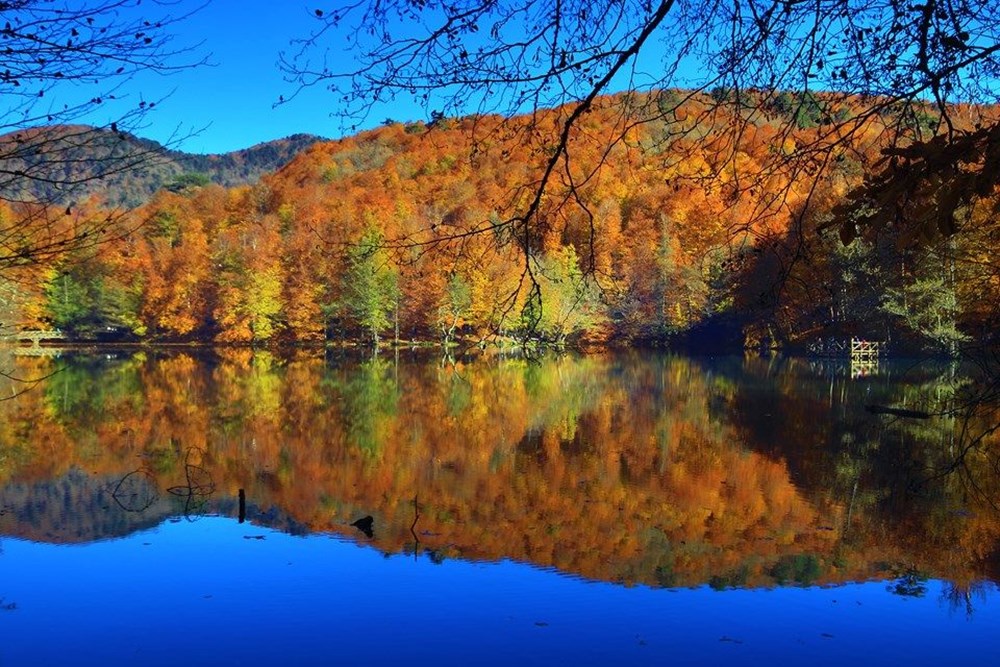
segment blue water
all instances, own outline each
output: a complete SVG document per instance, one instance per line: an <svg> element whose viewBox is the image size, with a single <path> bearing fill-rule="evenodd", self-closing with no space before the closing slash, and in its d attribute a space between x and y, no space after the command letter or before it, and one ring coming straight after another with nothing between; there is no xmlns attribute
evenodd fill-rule
<svg viewBox="0 0 1000 667"><path fill-rule="evenodd" d="M948 603L942 583L931 580L923 597L903 597L887 592L891 582L868 582L828 588L788 588L767 590L655 589L589 582L514 562L476 563L449 560L437 565L425 556L385 556L371 547L325 536L296 537L223 518L207 517L194 521L170 522L127 538L78 546L56 546L9 539L0 541L0 597L8 608L0 612L0 665L519 665L679 665L742 664L875 665L993 665L1000 656L1000 604L994 584L974 599L973 613Z"/></svg>

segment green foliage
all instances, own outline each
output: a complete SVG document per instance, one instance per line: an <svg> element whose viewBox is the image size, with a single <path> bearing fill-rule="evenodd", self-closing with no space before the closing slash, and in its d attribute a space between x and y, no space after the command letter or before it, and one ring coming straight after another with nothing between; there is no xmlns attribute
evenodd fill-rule
<svg viewBox="0 0 1000 667"><path fill-rule="evenodd" d="M170 241L171 245L175 247L179 245L181 233L181 222L178 217L174 212L165 210L158 210L148 222L146 226L146 232L149 237L154 238L164 238Z"/></svg>
<svg viewBox="0 0 1000 667"><path fill-rule="evenodd" d="M898 117L900 125L908 135L919 140L931 137L942 123L942 118L936 108L923 102L913 104L901 104L890 114L883 115L886 119Z"/></svg>
<svg viewBox="0 0 1000 667"><path fill-rule="evenodd" d="M722 574L712 576L709 580L709 585L713 590L722 591L729 589L746 587L750 574L749 569L745 564L739 568Z"/></svg>
<svg viewBox="0 0 1000 667"><path fill-rule="evenodd" d="M826 119L827 114L824 103L811 93L807 92L797 96L796 105L793 112L793 120L796 126L800 129L808 129L824 123Z"/></svg>
<svg viewBox="0 0 1000 667"><path fill-rule="evenodd" d="M718 344L731 345L752 326L769 339L797 346L807 338L857 335L884 341L919 340L951 352L968 335L989 337L995 268L989 253L993 239L985 235L953 256L960 262L954 278L935 279L933 270L913 271L916 253L904 256L899 238L849 246L813 234L813 230L841 223L835 205L876 149L863 138L845 142L821 172L822 186L806 199L798 168L772 175L768 188L739 179L738 169L756 169L775 152L790 152L823 132L778 133L774 110L787 130L796 114L802 123L823 122L829 113L847 113L849 99L838 108L827 94L742 92L772 127L747 136L730 167L716 163L711 150L686 132L708 117L685 109L674 119L670 109L688 94L669 90L603 99L588 120L596 131L618 111L614 105L659 107L664 117L629 131L628 144L666 151L662 167L635 170L615 152L585 158L604 161L605 178L589 180L579 193L594 204L591 218L566 211L565 220L547 199L538 214L552 222L545 235L532 235L531 276L523 273L522 236L503 205L505 187L530 170L537 155L506 149L482 152L473 166L464 160L470 120L461 120L462 132L435 131L433 143L405 136L403 125L374 131L311 152L261 186L227 193L213 186L182 196L163 195L132 218L145 226L111 242L83 267L72 267L70 258L52 257L57 275L24 266L26 299L18 322L49 321L75 335L93 336L111 326L143 333L137 310L153 335L209 335L221 342L266 341L283 334L299 339L358 337L375 341L395 324L410 337L452 342L461 333L516 335L545 344L693 341L704 330L719 332ZM385 250L385 238L408 239L446 249L447 263L413 251L403 271L392 265L398 256ZM55 230L98 215L82 205L52 219ZM174 175L176 187L204 183L204 172ZM962 228L963 236L989 215L986 200ZM343 257L331 256L325 243L355 242ZM683 158L675 141L657 144L659 132L686 138ZM726 180L719 188L691 183L714 175ZM19 207L0 207L4 221L21 214ZM0 300L0 318L12 322L14 312ZM768 199L767 188L783 189L788 198ZM319 178L344 180L336 188L321 186ZM42 304L38 275L49 275ZM736 89L719 89L716 97L732 97ZM991 290L976 302L979 283ZM766 216L766 226L743 217ZM714 122L726 122L727 109Z"/></svg>
<svg viewBox="0 0 1000 667"><path fill-rule="evenodd" d="M295 219L295 208L293 204L289 203L279 205L277 213L281 226L281 232L284 234L288 233L292 229Z"/></svg>
<svg viewBox="0 0 1000 667"><path fill-rule="evenodd" d="M450 384L447 388L446 401L447 410L448 414L454 417L460 416L464 413L474 404L473 399L473 391L469 382L464 378L456 374L452 374Z"/></svg>
<svg viewBox="0 0 1000 667"><path fill-rule="evenodd" d="M754 103L750 92L745 90L738 90L734 88L723 86L717 86L709 91L709 95L714 103L719 104L732 104L744 108L752 107Z"/></svg>
<svg viewBox="0 0 1000 667"><path fill-rule="evenodd" d="M597 309L599 302L598 292L590 276L585 276L580 266L575 249L572 245L564 245L552 255L545 258L540 262L539 290L537 302L533 303L530 315L537 316L538 330L544 337L562 345L568 337L578 334L596 325L598 320Z"/></svg>
<svg viewBox="0 0 1000 667"><path fill-rule="evenodd" d="M783 91L775 95L770 102L770 108L776 113L785 116L790 115L796 107L794 96L789 91Z"/></svg>
<svg viewBox="0 0 1000 667"><path fill-rule="evenodd" d="M320 177L323 183L328 184L332 183L352 175L355 171L348 165L336 161L325 167L321 172Z"/></svg>
<svg viewBox="0 0 1000 667"><path fill-rule="evenodd" d="M247 415L271 418L282 410L282 389L285 383L284 369L271 353L265 350L256 350L253 356L251 366L249 371L242 380L245 388L245 401L243 405Z"/></svg>
<svg viewBox="0 0 1000 667"><path fill-rule="evenodd" d="M387 328L391 321L390 317L397 304L399 296L398 272L391 262L384 245L385 240L381 232L370 226L356 245L352 246L348 252L348 268L344 276L344 290L347 309L360 326L370 332L373 343L377 346L380 333Z"/></svg>
<svg viewBox="0 0 1000 667"><path fill-rule="evenodd" d="M925 573L913 569L909 569L901 574L897 580L886 588L887 591L897 596L919 598L923 597L927 591L927 582L929 578Z"/></svg>
<svg viewBox="0 0 1000 667"><path fill-rule="evenodd" d="M62 273L46 284L45 291L50 319L57 328L68 331L72 331L88 317L94 308L93 297L87 285L68 273Z"/></svg>
<svg viewBox="0 0 1000 667"><path fill-rule="evenodd" d="M879 335L874 320L880 313L879 307L884 288L882 274L883 264L879 262L873 245L862 240L857 240L846 246L835 239L828 241L832 276L831 292L832 296L832 325L839 325L848 335Z"/></svg>
<svg viewBox="0 0 1000 667"><path fill-rule="evenodd" d="M722 86L716 86L710 90L709 94L713 102L720 103L728 102L732 97L732 89Z"/></svg>
<svg viewBox="0 0 1000 667"><path fill-rule="evenodd" d="M525 341L536 336L541 331L539 326L542 315L542 305L540 288L536 285L532 285L528 295L522 307L517 328L518 332Z"/></svg>
<svg viewBox="0 0 1000 667"><path fill-rule="evenodd" d="M438 310L438 324L443 335L444 344L448 345L455 330L463 318L469 314L472 304L472 297L471 286L460 274L454 274L448 279Z"/></svg>
<svg viewBox="0 0 1000 667"><path fill-rule="evenodd" d="M734 269L738 266L743 258L730 256L727 248L711 248L706 254L698 268L706 299L705 310L706 314L722 314L734 307L734 293L737 287L737 276Z"/></svg>
<svg viewBox="0 0 1000 667"><path fill-rule="evenodd" d="M453 155L447 154L442 156L437 160L430 160L423 165L417 173L420 176L431 176L450 172L456 166L458 159Z"/></svg>
<svg viewBox="0 0 1000 667"><path fill-rule="evenodd" d="M341 385L344 404L344 414L349 440L368 458L377 458L389 436L393 417L396 413L400 395L393 373L393 367L386 361L376 357L360 364L356 371L350 373L348 380Z"/></svg>
<svg viewBox="0 0 1000 667"><path fill-rule="evenodd" d="M182 192L196 188L207 186L211 183L211 179L207 174L201 173L189 173L191 172L177 175L163 186L166 189L173 192Z"/></svg>
<svg viewBox="0 0 1000 667"><path fill-rule="evenodd" d="M50 321L57 328L79 337L116 336L125 333L144 335L147 330L139 315L140 290L137 285L128 286L111 277L88 273L86 264L76 264L63 273L55 274L44 286L46 305Z"/></svg>
<svg viewBox="0 0 1000 667"><path fill-rule="evenodd" d="M800 93L794 93L787 91L781 91L773 96L767 103L768 108L774 113L790 120L799 129L808 129L832 122L842 122L850 117L850 111L845 105L833 110L831 105L810 92Z"/></svg>
<svg viewBox="0 0 1000 667"><path fill-rule="evenodd" d="M118 409L131 410L138 407L144 401L140 377L141 358L134 357L124 361L118 360L109 361L98 357L83 357L66 364L45 383L43 392L48 413L60 422L81 431L90 431L91 425L100 421L110 411ZM103 382L97 383L88 380L100 373Z"/></svg>
<svg viewBox="0 0 1000 667"><path fill-rule="evenodd" d="M955 354L960 344L969 340L968 336L958 328L958 319L961 310L955 290L954 282L947 267L935 266L929 261L918 264L917 275L901 286L886 289L882 304L883 310L899 319L906 328L939 351Z"/></svg>
<svg viewBox="0 0 1000 667"><path fill-rule="evenodd" d="M669 114L673 113L681 102L681 97L676 90L663 90L655 93L657 109L661 114Z"/></svg>
<svg viewBox="0 0 1000 667"><path fill-rule="evenodd" d="M791 580L800 585L809 585L815 581L821 573L819 562L815 556L810 554L802 554L793 556L783 556L769 572L778 584L783 584Z"/></svg>

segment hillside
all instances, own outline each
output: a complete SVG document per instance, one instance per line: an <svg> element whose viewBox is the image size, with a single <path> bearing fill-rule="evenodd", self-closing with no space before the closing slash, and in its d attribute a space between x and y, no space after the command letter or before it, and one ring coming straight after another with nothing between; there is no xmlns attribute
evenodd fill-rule
<svg viewBox="0 0 1000 667"><path fill-rule="evenodd" d="M298 134L224 154L195 154L171 149L154 141L111 130L78 125L45 127L9 133L0 137L0 198L9 200L46 201L61 203L78 200L90 194L97 194L111 206L135 206L144 202L161 187L182 187L186 184L206 181L228 187L255 182L262 175L280 168L302 150L323 138L312 135ZM30 174L32 179L19 178L17 174Z"/></svg>
<svg viewBox="0 0 1000 667"><path fill-rule="evenodd" d="M655 122L629 125L628 104L658 104L678 93L666 91L645 99L601 98L572 137L572 161L560 166L528 227L518 219L549 156L543 140L557 124L561 108L530 118L471 117L386 126L336 141L314 143L252 187L190 186L162 191L120 224L120 237L97 253L63 253L47 265L26 267L7 302L19 304L18 326L60 329L80 338L119 335L145 340L192 340L261 345L279 342L377 342L381 338L477 342L494 335L557 344L665 345L686 342L707 346L809 346L853 336L891 342L895 350L953 353L958 345L995 336L996 304L1000 303L1000 270L991 208L1000 198L991 193L966 211L960 234L911 243L897 226L845 246L835 233L820 233L838 218L837 207L877 164L890 131L882 119L866 117L847 140L831 133L828 117L853 118L850 103L813 100L817 115L805 116L796 100L748 120L714 104L710 96L687 96L677 110ZM99 228L107 214L79 205L45 230ZM833 159L820 164L793 161L796 146L834 142ZM726 145L726 128L739 128L739 144Z"/></svg>

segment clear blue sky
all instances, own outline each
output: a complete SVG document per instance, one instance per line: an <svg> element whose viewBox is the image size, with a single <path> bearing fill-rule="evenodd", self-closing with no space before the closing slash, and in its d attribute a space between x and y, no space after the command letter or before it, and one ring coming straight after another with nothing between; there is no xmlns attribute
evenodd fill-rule
<svg viewBox="0 0 1000 667"><path fill-rule="evenodd" d="M145 100L157 100L169 94L146 119L146 125L136 134L162 142L195 132L181 142L172 141L170 146L190 152L209 153L230 151L301 132L335 138L351 133L338 116L337 96L322 88L306 90L292 100L275 108L274 104L282 94L289 98L295 91L293 84L285 82L277 64L279 52L297 50L291 40L304 38L319 25L313 14L318 7L329 13L348 0L224 0L174 0L165 7L144 3L139 10L144 18L168 11L177 16L205 4L202 8L172 30L177 46L201 44L191 56L208 56L212 65L186 69L166 77L146 73L129 83L130 104L134 104L140 93ZM400 121L426 119L426 111L419 105L403 101L375 108L363 128L374 126L387 117ZM655 46L640 61L647 71L657 71L661 50ZM97 115L80 120L103 125L114 119Z"/></svg>
<svg viewBox="0 0 1000 667"><path fill-rule="evenodd" d="M307 4L299 0L212 0L204 8L177 26L173 32L177 45L203 44L196 53L209 56L213 66L192 68L167 76L146 74L129 83L128 89L133 99L155 100L170 94L146 119L146 125L138 134L159 141L166 141L174 134L196 133L175 147L191 152L225 152L300 132L311 133L333 138L344 135L341 121L333 114L336 110L336 97L323 89L310 90L285 105L272 109L279 96L292 94L294 87L283 80L277 65L279 51L289 50L290 39L307 36L316 23L311 20L313 10L320 5L329 11L338 1ZM375 125L387 115L399 120L421 119L424 114L417 106L398 106L381 110L370 120ZM167 9L175 14L200 4L197 0L179 0L178 4ZM143 6L143 10L152 16L163 10L155 5ZM108 121L95 116L87 121L97 123Z"/></svg>
<svg viewBox="0 0 1000 667"><path fill-rule="evenodd" d="M291 42L305 38L320 25L315 19L316 8L329 13L347 0L163 0L163 4L145 2L133 10L142 19L161 19L165 14L182 15L197 9L192 16L170 27L174 47L192 47L187 60L192 63L207 57L209 65L186 68L166 76L143 72L125 85L123 102L103 104L97 112L76 120L97 125L106 125L143 100L157 102L155 110L145 118L135 134L193 153L214 153L230 151L297 133L310 133L335 139L351 132L338 115L338 97L321 87L304 91L295 97L296 86L285 81L277 63L282 50L291 53L299 48ZM377 124L387 117L400 121L428 119L426 109L412 102L403 101L374 108L362 130ZM653 47L639 59L642 71L657 72L663 48ZM329 34L324 44L331 59L338 56ZM273 106L280 96L295 98L277 107ZM342 58L351 58L345 49Z"/></svg>

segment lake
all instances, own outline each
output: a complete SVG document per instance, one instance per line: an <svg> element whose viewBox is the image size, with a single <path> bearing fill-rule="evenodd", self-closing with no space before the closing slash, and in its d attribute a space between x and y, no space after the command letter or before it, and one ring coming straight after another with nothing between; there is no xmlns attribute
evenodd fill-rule
<svg viewBox="0 0 1000 667"><path fill-rule="evenodd" d="M44 358L0 356L0 402L0 665L175 664L659 665L746 664L993 664L1000 656L1000 479L996 440L967 445L991 423L951 416L912 419L869 413L866 404L930 411L958 406L972 382L963 369L932 363L888 363L861 369L837 361L762 357L693 358L662 354L548 355L535 359L491 356L454 360L413 353L365 358L230 349L214 351L123 351Z"/></svg>

